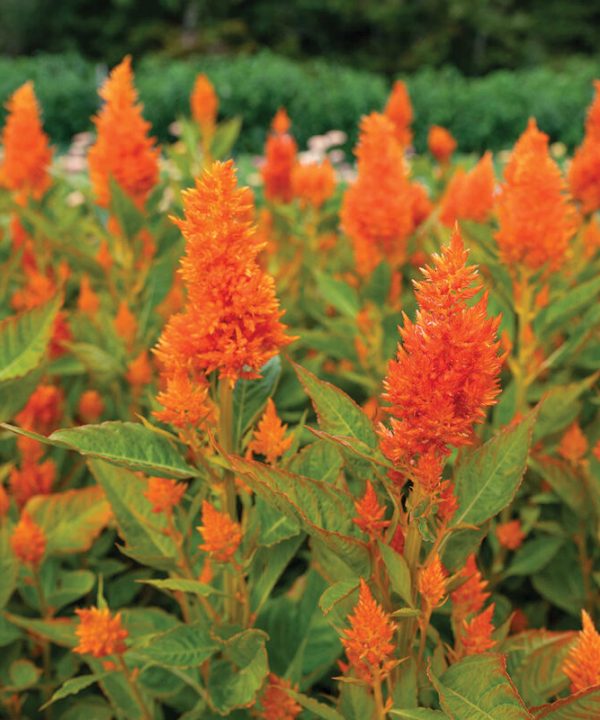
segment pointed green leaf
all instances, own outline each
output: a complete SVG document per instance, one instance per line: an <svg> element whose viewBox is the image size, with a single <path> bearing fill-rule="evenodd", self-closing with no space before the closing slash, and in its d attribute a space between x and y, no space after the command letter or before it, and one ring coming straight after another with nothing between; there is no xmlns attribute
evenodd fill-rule
<svg viewBox="0 0 600 720"><path fill-rule="evenodd" d="M393 717L399 718L401 720L449 720L449 716L442 711L425 708L409 708L405 709L393 709L388 713Z"/></svg>
<svg viewBox="0 0 600 720"><path fill-rule="evenodd" d="M355 318L360 308L360 305L356 289L352 287L342 280L338 280L322 272L316 271L317 287L324 301L338 310L341 314L351 318Z"/></svg>
<svg viewBox="0 0 600 720"><path fill-rule="evenodd" d="M578 401L579 397L597 381L599 373L595 373L581 381L562 386L552 387L545 396L539 412L539 416L534 431L533 437L534 441L540 440L567 427L579 414L580 407Z"/></svg>
<svg viewBox="0 0 600 720"><path fill-rule="evenodd" d="M50 700L40 707L40 711L57 701L78 693L96 683L109 673L104 673L102 674L89 674L67 680L52 696Z"/></svg>
<svg viewBox="0 0 600 720"><path fill-rule="evenodd" d="M291 690L287 694L303 707L311 712L315 716L324 720L344 720L343 716L332 707L318 701L308 696L298 692Z"/></svg>
<svg viewBox="0 0 600 720"><path fill-rule="evenodd" d="M508 568L505 573L505 577L530 575L541 570L548 565L560 549L564 542L563 538L555 536L544 534L526 541L516 552Z"/></svg>
<svg viewBox="0 0 600 720"><path fill-rule="evenodd" d="M194 580L179 578L169 578L165 579L143 579L138 582L150 585L159 589L185 592L202 596L208 596L212 594L218 593L218 590L210 585Z"/></svg>
<svg viewBox="0 0 600 720"><path fill-rule="evenodd" d="M279 356L274 356L260 370L261 377L250 380L239 379L234 387L233 398L234 434L237 443L260 415L263 410L268 399L273 395L281 374L281 360Z"/></svg>
<svg viewBox="0 0 600 720"><path fill-rule="evenodd" d="M191 625L182 625L162 633L145 636L140 642L131 648L135 655L151 662L170 667L197 667L220 650L220 643L211 636L209 629L202 623Z"/></svg>
<svg viewBox="0 0 600 720"><path fill-rule="evenodd" d="M535 709L534 720L590 720L600 717L600 687L595 687L570 697L561 699L551 704Z"/></svg>
<svg viewBox="0 0 600 720"><path fill-rule="evenodd" d="M412 606L412 588L410 571L404 557L398 553L392 548L379 540L378 546L387 571L388 577L393 591L401 597L407 605Z"/></svg>
<svg viewBox="0 0 600 720"><path fill-rule="evenodd" d="M4 608L8 602L16 586L16 582L18 574L18 564L10 546L10 538L13 526L5 520L0 528L0 577L2 580L0 583L0 609Z"/></svg>

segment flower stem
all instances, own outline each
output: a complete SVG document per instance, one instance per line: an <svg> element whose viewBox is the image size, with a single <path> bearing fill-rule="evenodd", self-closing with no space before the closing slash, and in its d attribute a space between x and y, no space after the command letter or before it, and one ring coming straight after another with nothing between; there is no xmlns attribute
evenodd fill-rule
<svg viewBox="0 0 600 720"><path fill-rule="evenodd" d="M141 710L143 720L152 720L153 716L146 704L137 682L132 673L127 666L122 656L119 656L118 666L122 673L128 686Z"/></svg>

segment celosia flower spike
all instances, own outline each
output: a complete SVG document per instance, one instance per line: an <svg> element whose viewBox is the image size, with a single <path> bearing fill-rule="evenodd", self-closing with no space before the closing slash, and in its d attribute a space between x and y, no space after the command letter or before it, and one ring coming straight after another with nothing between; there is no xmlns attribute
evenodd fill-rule
<svg viewBox="0 0 600 720"><path fill-rule="evenodd" d="M457 144L450 132L446 128L435 125L430 128L428 135L428 146L429 150L439 163L443 165L447 164L456 148Z"/></svg>
<svg viewBox="0 0 600 720"><path fill-rule="evenodd" d="M385 108L384 113L394 125L396 139L402 147L406 147L410 145L412 141L412 132L410 128L413 117L413 111L407 87L403 81L397 80L394 85Z"/></svg>
<svg viewBox="0 0 600 720"><path fill-rule="evenodd" d="M299 200L301 204L311 206L318 209L332 196L335 190L336 182L335 172L329 160L327 159L320 163L296 164L293 169L291 179L293 196Z"/></svg>
<svg viewBox="0 0 600 720"><path fill-rule="evenodd" d="M463 620L461 639L464 654L468 656L483 653L489 651L496 645L496 641L492 637L494 630L492 619L496 605L493 602L486 610L472 618L470 621Z"/></svg>
<svg viewBox="0 0 600 720"><path fill-rule="evenodd" d="M460 578L466 578L466 581L454 591L450 595L452 606L453 617L462 619L472 614L480 611L488 598L490 597L490 593L486 591L488 584L477 567L475 555L471 553L460 573Z"/></svg>
<svg viewBox="0 0 600 720"><path fill-rule="evenodd" d="M215 125L219 103L217 95L213 86L207 76L203 74L199 74L196 78L190 100L191 109L193 118L200 126L204 134L211 134Z"/></svg>
<svg viewBox="0 0 600 720"><path fill-rule="evenodd" d="M52 158L52 153L47 136L42 129L39 109L32 82L27 82L13 93L6 105L8 116L2 133L3 159L0 168L0 186L4 186L16 193L18 202L24 202L29 197L40 199L50 185L51 179L48 171Z"/></svg>
<svg viewBox="0 0 600 720"><path fill-rule="evenodd" d="M571 191L574 197L579 200L584 213L591 213L600 208L600 81L596 79L594 83L595 89L595 97L588 111L585 127L585 136L582 144L575 152L569 171L569 182Z"/></svg>
<svg viewBox="0 0 600 720"><path fill-rule="evenodd" d="M522 545L525 535L521 527L521 522L517 519L499 524L496 528L496 534L499 544L509 550L516 550Z"/></svg>
<svg viewBox="0 0 600 720"><path fill-rule="evenodd" d="M302 711L302 707L289 695L288 690L293 689L291 681L277 676L271 672L268 677L268 683L264 691L260 700L261 709L258 713L258 717L262 720L295 720Z"/></svg>
<svg viewBox="0 0 600 720"><path fill-rule="evenodd" d="M358 515L352 520L360 529L374 539L381 537L382 531L390 525L390 521L383 520L386 512L386 506L380 504L375 491L371 482L367 480L364 494L362 498L354 503Z"/></svg>
<svg viewBox="0 0 600 720"><path fill-rule="evenodd" d="M158 477L150 477L148 480L148 487L144 495L152 505L152 513L158 513L171 514L176 506L178 506L186 491L187 487L184 483L176 482L175 480Z"/></svg>
<svg viewBox="0 0 600 720"><path fill-rule="evenodd" d="M293 196L292 183L292 172L296 162L297 148L296 142L289 132L290 121L285 110L281 108L277 113L272 124L272 132L267 139L265 147L265 160L261 173L264 184L265 197L270 201L287 203L291 201Z"/></svg>
<svg viewBox="0 0 600 720"><path fill-rule="evenodd" d="M571 692L576 693L581 692L591 687L600 685L600 635L597 631L591 618L586 611L582 609L582 629L579 633L576 642L571 648L562 666L562 670L571 682Z"/></svg>
<svg viewBox="0 0 600 720"><path fill-rule="evenodd" d="M575 421L562 436L558 449L559 454L565 459L574 464L579 463L584 458L588 451L588 441L579 424Z"/></svg>
<svg viewBox="0 0 600 720"><path fill-rule="evenodd" d="M441 605L446 594L446 585L447 573L442 564L439 555L436 553L426 565L420 570L418 577L418 590L427 608L433 609Z"/></svg>
<svg viewBox="0 0 600 720"><path fill-rule="evenodd" d="M276 408L272 398L268 398L265 411L254 433L254 435L248 447L249 451L259 455L263 455L269 464L273 464L290 448L293 439L292 436L286 437L287 425L283 424L277 414Z"/></svg>
<svg viewBox="0 0 600 720"><path fill-rule="evenodd" d="M131 59L128 55L111 73L100 92L105 104L94 119L97 131L97 140L89 152L88 159L91 183L99 205L106 208L110 203L110 178L112 177L124 192L140 207L144 204L149 194L158 181L158 166L159 152L153 138L149 137L150 124L142 118L142 106L138 103L131 65Z"/></svg>
<svg viewBox="0 0 600 720"><path fill-rule="evenodd" d="M42 529L33 520L27 512L23 512L18 523L15 527L10 538L11 547L16 558L22 563L35 568L39 567L46 551L46 536Z"/></svg>
<svg viewBox="0 0 600 720"><path fill-rule="evenodd" d="M219 512L212 504L205 500L202 505L202 515L203 525L198 528L205 542L199 547L209 554L210 558L216 562L225 563L231 562L242 540L242 531L240 525L229 517L227 513Z"/></svg>
<svg viewBox="0 0 600 720"><path fill-rule="evenodd" d="M77 609L76 612L79 617L79 624L75 630L75 634L79 639L78 645L74 648L74 652L81 654L89 654L96 658L102 658L112 655L122 655L127 649L125 641L129 634L122 626L120 612L113 616L108 608L101 609L94 607L84 609Z"/></svg>
<svg viewBox="0 0 600 720"><path fill-rule="evenodd" d="M358 677L367 682L384 678L394 666L393 654L395 647L393 640L396 627L382 607L375 601L366 582L361 577L359 592L359 599L353 613L349 617L350 628L344 630L341 641L344 648L351 668L355 671Z"/></svg>
<svg viewBox="0 0 600 720"><path fill-rule="evenodd" d="M469 220L475 222L482 223L486 221L492 212L495 201L494 195L496 183L491 153L486 152L476 165L466 173L462 168L458 168L450 180L440 204L440 220L446 227L453 227L457 220Z"/></svg>

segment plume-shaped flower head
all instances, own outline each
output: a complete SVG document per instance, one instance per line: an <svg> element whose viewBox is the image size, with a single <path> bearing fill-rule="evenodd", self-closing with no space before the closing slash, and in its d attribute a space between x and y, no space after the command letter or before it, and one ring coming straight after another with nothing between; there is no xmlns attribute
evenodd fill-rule
<svg viewBox="0 0 600 720"><path fill-rule="evenodd" d="M252 453L263 455L269 464L273 464L290 448L293 438L290 436L286 437L287 425L283 424L278 416L275 404L269 397L264 414L258 424L248 448Z"/></svg>
<svg viewBox="0 0 600 720"><path fill-rule="evenodd" d="M272 123L272 130L267 139L265 147L265 161L261 171L264 187L265 196L269 201L289 203L293 198L292 180L292 172L296 163L297 145L289 130L291 124L285 109L280 108L276 114Z"/></svg>
<svg viewBox="0 0 600 720"><path fill-rule="evenodd" d="M440 164L447 164L455 150L457 146L456 140L447 129L441 126L434 125L429 129L428 138L428 147L430 152Z"/></svg>
<svg viewBox="0 0 600 720"><path fill-rule="evenodd" d="M596 629L590 615L582 609L582 629L579 633L576 642L571 648L562 666L562 670L571 682L571 689L573 693L581 692L591 687L600 685L600 635Z"/></svg>
<svg viewBox="0 0 600 720"><path fill-rule="evenodd" d="M81 654L89 654L96 658L102 658L111 655L122 655L126 649L125 640L130 633L122 626L120 613L112 614L108 608L91 607L84 609L77 609L76 612L79 617L79 623L74 632L79 640L74 652Z"/></svg>
<svg viewBox="0 0 600 720"><path fill-rule="evenodd" d="M385 107L384 113L393 124L396 138L402 147L406 147L410 145L412 141L412 132L410 127L413 117L413 110L407 86L403 81L399 80L395 82Z"/></svg>
<svg viewBox="0 0 600 720"><path fill-rule="evenodd" d="M190 104L193 118L200 126L203 132L209 134L213 131L215 125L219 103L214 87L206 75L200 73L196 78L190 99Z"/></svg>
<svg viewBox="0 0 600 720"><path fill-rule="evenodd" d="M574 154L569 173L569 183L572 194L580 202L584 213L590 213L600 208L600 80L596 80L594 84L595 88L595 97L588 111L585 127L585 134L583 142Z"/></svg>
<svg viewBox="0 0 600 720"><path fill-rule="evenodd" d="M232 561L242 539L242 531L240 525L229 517L227 513L218 511L211 503L205 500L202 504L202 515L203 525L198 528L205 542L199 547L209 554L210 558L216 562L227 563Z"/></svg>
<svg viewBox="0 0 600 720"><path fill-rule="evenodd" d="M154 139L149 136L150 124L142 117L142 105L138 102L131 65L131 59L128 55L112 72L100 91L105 104L94 119L97 131L96 143L90 148L88 159L91 182L98 204L106 208L110 203L110 178L112 177L120 187L138 206L142 206L158 180L158 166L159 152L155 145Z"/></svg>
<svg viewBox="0 0 600 720"><path fill-rule="evenodd" d="M19 521L15 527L10 538L11 547L16 558L22 563L35 568L39 567L46 550L46 537L44 532L40 526L36 524L29 514L23 510Z"/></svg>
<svg viewBox="0 0 600 720"><path fill-rule="evenodd" d="M486 221L492 212L495 200L494 196L496 183L491 153L486 152L474 167L466 173L462 168L458 168L448 183L440 205L440 221L448 227L452 227L457 220L468 220L481 223Z"/></svg>

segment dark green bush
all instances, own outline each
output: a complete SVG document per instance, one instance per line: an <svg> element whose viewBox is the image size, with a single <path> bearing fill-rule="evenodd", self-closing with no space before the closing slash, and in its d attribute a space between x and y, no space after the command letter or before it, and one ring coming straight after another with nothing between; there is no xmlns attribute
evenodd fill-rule
<svg viewBox="0 0 600 720"><path fill-rule="evenodd" d="M260 152L272 116L278 107L286 106L294 122L293 130L301 146L311 136L334 128L344 130L354 142L359 115L383 107L390 86L382 76L321 61L299 64L265 51L254 56L212 57L173 61L157 57L147 57L136 68L136 78L147 116L160 140L169 139L168 127L177 116L188 113L189 94L197 71L207 72L220 95L222 116L241 115L245 124L236 151ZM424 69L407 78L415 110L415 136L417 148L423 149L430 124L442 124L450 129L464 152L510 147L526 125L528 117L535 116L540 126L555 141L559 140L572 147L580 141L585 110L593 95L593 78L600 76L600 64L587 59L568 62L561 71L543 67L527 70L499 71L482 78L466 78L454 69ZM66 143L74 133L90 128L90 117L98 108L97 87L106 70L74 55L41 55L33 58L0 59L0 99L3 103L10 93L25 80L33 79L44 110L45 125L55 143Z"/></svg>

